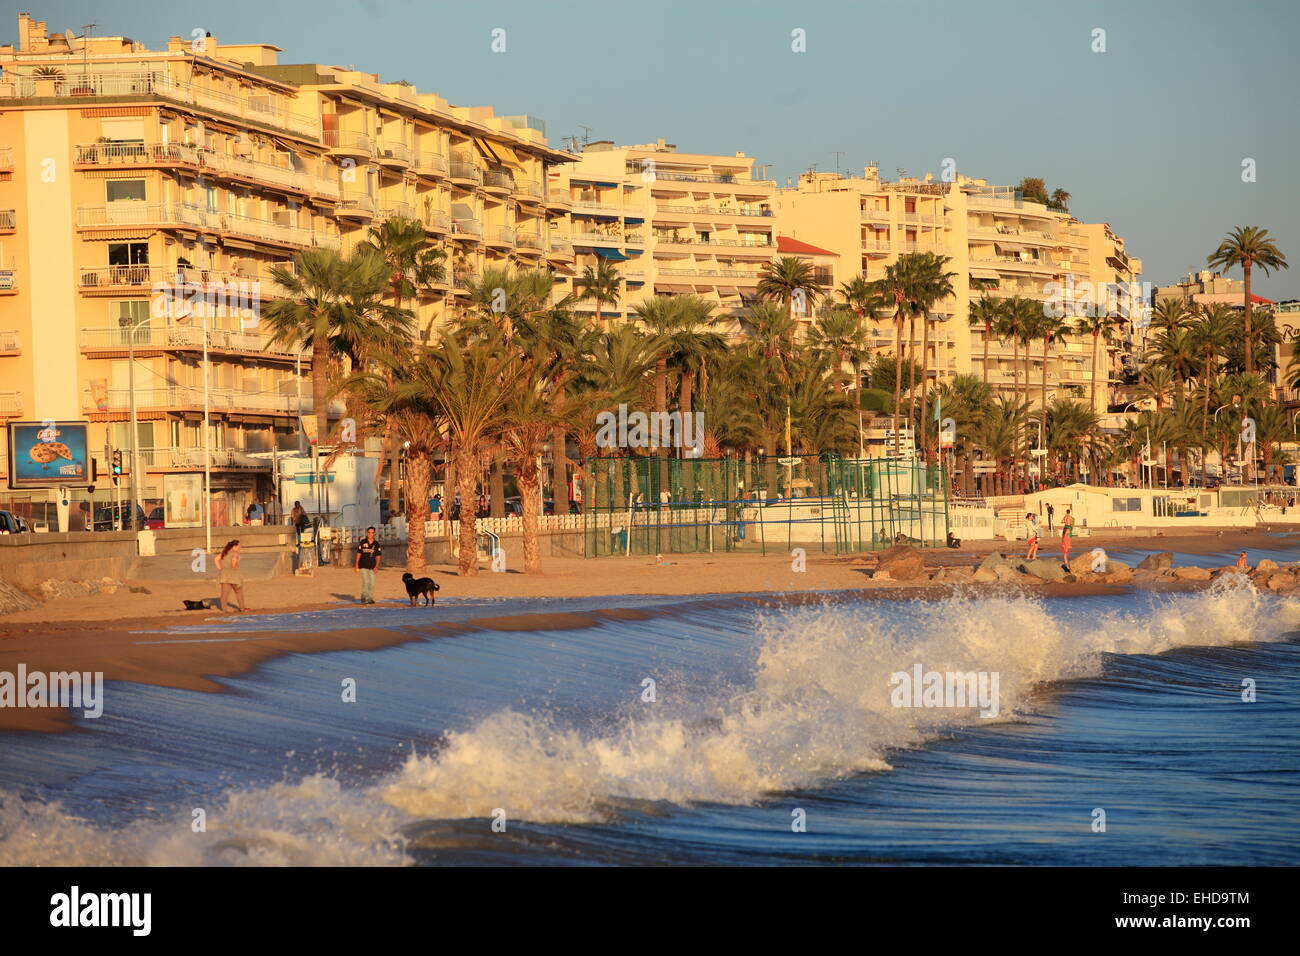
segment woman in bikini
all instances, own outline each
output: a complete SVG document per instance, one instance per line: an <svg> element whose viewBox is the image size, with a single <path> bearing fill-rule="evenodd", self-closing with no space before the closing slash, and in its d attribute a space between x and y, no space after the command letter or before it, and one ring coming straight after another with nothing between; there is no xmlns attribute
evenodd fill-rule
<svg viewBox="0 0 1300 956"><path fill-rule="evenodd" d="M218 582L220 586L220 598L223 611L230 611L230 604L227 599L228 590L232 592L237 600L240 612L248 611L244 595L244 581L239 567L240 559L240 542L236 539L229 540L215 560L218 571Z"/></svg>
<svg viewBox="0 0 1300 956"><path fill-rule="evenodd" d="M1072 508L1067 508L1066 513L1062 520L1062 539L1061 543L1062 551L1063 561L1067 566L1069 563L1069 556L1072 540L1072 531L1074 524L1074 519L1072 515Z"/></svg>

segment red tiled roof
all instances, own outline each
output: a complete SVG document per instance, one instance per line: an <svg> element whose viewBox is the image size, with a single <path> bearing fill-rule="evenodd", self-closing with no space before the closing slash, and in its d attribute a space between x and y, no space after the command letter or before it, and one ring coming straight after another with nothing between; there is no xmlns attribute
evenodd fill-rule
<svg viewBox="0 0 1300 956"><path fill-rule="evenodd" d="M1272 305L1275 304L1273 301L1253 293L1251 293L1251 303Z"/></svg>
<svg viewBox="0 0 1300 956"><path fill-rule="evenodd" d="M838 254L789 237L777 236L777 252L812 255L838 256Z"/></svg>

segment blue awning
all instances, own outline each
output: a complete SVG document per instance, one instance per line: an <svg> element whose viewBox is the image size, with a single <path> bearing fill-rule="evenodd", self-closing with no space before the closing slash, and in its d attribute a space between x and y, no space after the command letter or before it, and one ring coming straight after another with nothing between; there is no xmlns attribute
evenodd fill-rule
<svg viewBox="0 0 1300 956"><path fill-rule="evenodd" d="M629 257L616 249L600 248L595 248L595 254L606 259L617 261L627 260Z"/></svg>
<svg viewBox="0 0 1300 956"><path fill-rule="evenodd" d="M629 216L625 218L626 223L631 224L642 224L646 221L640 217L633 217Z"/></svg>

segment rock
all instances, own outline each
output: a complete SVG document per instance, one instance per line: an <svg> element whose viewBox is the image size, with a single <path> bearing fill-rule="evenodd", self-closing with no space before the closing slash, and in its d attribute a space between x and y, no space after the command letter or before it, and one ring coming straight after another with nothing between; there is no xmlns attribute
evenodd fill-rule
<svg viewBox="0 0 1300 956"><path fill-rule="evenodd" d="M998 581L999 578L995 568L991 567L980 567L975 570L971 580L976 583L990 583Z"/></svg>
<svg viewBox="0 0 1300 956"><path fill-rule="evenodd" d="M1212 576L1210 571L1204 568L1188 566L1177 568L1174 572L1175 577L1182 580L1202 581L1206 581L1210 580Z"/></svg>
<svg viewBox="0 0 1300 956"><path fill-rule="evenodd" d="M981 569L992 569L996 567L1009 564L1010 560L1006 555L994 552L988 555L982 560L978 566Z"/></svg>
<svg viewBox="0 0 1300 956"><path fill-rule="evenodd" d="M1044 558L1039 558L1022 565L1024 572L1041 580L1048 581L1063 581L1069 573L1061 562L1054 559Z"/></svg>
<svg viewBox="0 0 1300 956"><path fill-rule="evenodd" d="M934 576L935 581L941 583L968 583L972 581L975 573L975 568L958 566L941 568Z"/></svg>
<svg viewBox="0 0 1300 956"><path fill-rule="evenodd" d="M872 574L871 579L874 581L892 581L893 579L890 574L886 571L877 570Z"/></svg>
<svg viewBox="0 0 1300 956"><path fill-rule="evenodd" d="M998 565L991 569L996 576L996 580L1004 582L1013 581L1017 582L1022 581L1025 575L1021 573L1018 569L1008 564Z"/></svg>
<svg viewBox="0 0 1300 956"><path fill-rule="evenodd" d="M1127 584L1132 583L1134 574L1130 568L1126 567L1122 567L1108 571L1109 572L1101 577L1104 582L1110 584Z"/></svg>
<svg viewBox="0 0 1300 956"><path fill-rule="evenodd" d="M1267 587L1270 591L1277 592L1288 591L1294 589L1297 585L1297 579L1294 575L1284 572L1277 572L1269 576L1267 580Z"/></svg>
<svg viewBox="0 0 1300 956"><path fill-rule="evenodd" d="M1255 568L1256 571L1273 571L1278 570L1279 566L1276 562L1270 559L1264 558L1259 561Z"/></svg>
<svg viewBox="0 0 1300 956"><path fill-rule="evenodd" d="M1160 552L1148 556L1141 561L1137 566L1137 570L1164 570L1172 567L1173 561L1173 556L1171 552Z"/></svg>
<svg viewBox="0 0 1300 956"><path fill-rule="evenodd" d="M888 575L887 580L905 581L912 580L924 573L924 558L919 550L909 545L896 545L881 553L876 576Z"/></svg>
<svg viewBox="0 0 1300 956"><path fill-rule="evenodd" d="M15 612L34 609L39 606L37 601L7 582L0 581L0 615Z"/></svg>

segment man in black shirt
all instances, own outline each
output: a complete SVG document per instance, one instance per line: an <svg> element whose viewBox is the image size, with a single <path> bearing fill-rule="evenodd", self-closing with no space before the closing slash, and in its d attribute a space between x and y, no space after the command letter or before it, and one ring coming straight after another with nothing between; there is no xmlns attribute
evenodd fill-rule
<svg viewBox="0 0 1300 956"><path fill-rule="evenodd" d="M355 568L359 571L362 581L362 590L360 604L374 604L373 595L375 572L379 567L382 555L380 546L375 537L376 529L372 526L367 529L365 539L358 544L356 551L356 557Z"/></svg>

